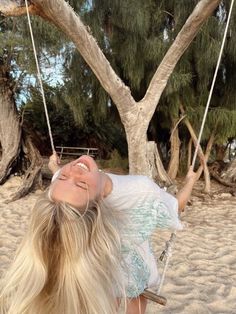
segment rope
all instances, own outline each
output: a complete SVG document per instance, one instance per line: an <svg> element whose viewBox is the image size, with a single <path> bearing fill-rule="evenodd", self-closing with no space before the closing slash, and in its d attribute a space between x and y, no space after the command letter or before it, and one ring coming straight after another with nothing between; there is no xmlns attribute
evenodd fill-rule
<svg viewBox="0 0 236 314"><path fill-rule="evenodd" d="M32 44L37 71L38 80L40 85L40 89L42 97L44 108L49 135L52 151L53 152L55 152L55 147L54 145L52 133L50 123L48 111L46 103L45 95L42 82L42 78L39 66L39 64L36 51L34 37L32 29L30 17L29 12L28 2L29 1L25 0L25 4L26 8L28 22L30 33Z"/></svg>
<svg viewBox="0 0 236 314"><path fill-rule="evenodd" d="M225 29L223 38L219 55L214 75L211 86L203 118L201 126L199 133L195 150L192 162L193 169L196 161L197 153L199 148L202 135L210 103L217 75L221 60L224 47L227 33L234 3L234 0L232 0L231 3ZM158 294L160 294L164 281L172 252L172 247L174 243L176 236L176 231L177 233L176 229L171 235L169 241L167 241L165 250L162 253L160 257L161 260L165 258L165 263L163 271L158 290Z"/></svg>
<svg viewBox="0 0 236 314"><path fill-rule="evenodd" d="M221 60L225 43L227 33L231 16L232 10L234 4L234 0L232 0L230 8L226 25L223 38L219 55L215 71L211 86L211 87L208 98L207 103L204 114L200 130L196 146L192 162L193 169L196 161L197 153L199 148L202 135L206 119L210 103L212 96L213 91L217 75Z"/></svg>
<svg viewBox="0 0 236 314"><path fill-rule="evenodd" d="M165 262L163 271L162 275L158 289L157 293L160 294L164 281L167 270L171 256L172 256L172 250L173 246L176 236L176 231L172 233L171 232L171 236L169 240L169 241L166 242L166 247L164 251L162 253L159 259L162 261L165 257Z"/></svg>

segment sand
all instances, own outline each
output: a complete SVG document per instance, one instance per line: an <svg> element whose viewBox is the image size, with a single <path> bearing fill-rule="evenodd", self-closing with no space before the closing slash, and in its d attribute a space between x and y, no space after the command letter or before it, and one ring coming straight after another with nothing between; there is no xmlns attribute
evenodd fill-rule
<svg viewBox="0 0 236 314"><path fill-rule="evenodd" d="M192 196L192 205L187 207L181 219L188 224L183 231L178 232L163 288L161 294L168 299L166 307L149 302L146 314L152 314L156 313L163 314L204 314L213 313L224 314L228 313L235 314L236 310L236 197L220 192L213 197L204 200ZM3 203L20 183L21 178L13 177L0 187L0 275L7 269L14 255L16 249L27 227L29 214L36 199L41 192L38 190L19 200L8 204ZM165 246L165 241L170 235L169 231L158 230L153 237L153 247L157 258Z"/></svg>

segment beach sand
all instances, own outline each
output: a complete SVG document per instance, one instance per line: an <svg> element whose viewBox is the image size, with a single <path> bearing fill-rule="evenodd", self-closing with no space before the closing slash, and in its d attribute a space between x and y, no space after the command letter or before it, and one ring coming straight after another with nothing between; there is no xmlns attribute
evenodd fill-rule
<svg viewBox="0 0 236 314"><path fill-rule="evenodd" d="M219 314L236 313L236 197L220 192L213 197L203 200L197 197L191 197L192 205L187 207L181 219L188 224L183 231L179 231L173 248L173 255L170 262L161 294L167 298L167 303L166 307L149 302L146 314L152 314L156 313L163 314L202 314L215 313ZM27 227L29 214L34 203L41 191L38 190L19 200L8 204L3 203L16 189L20 183L20 177L11 177L0 189L0 276L8 268L17 247ZM165 246L165 241L171 236L169 231L157 230L153 238L153 248L157 258Z"/></svg>

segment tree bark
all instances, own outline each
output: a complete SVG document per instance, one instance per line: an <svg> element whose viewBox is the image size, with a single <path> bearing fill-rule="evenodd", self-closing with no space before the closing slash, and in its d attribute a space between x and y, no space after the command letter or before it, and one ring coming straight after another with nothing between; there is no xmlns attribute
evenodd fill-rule
<svg viewBox="0 0 236 314"><path fill-rule="evenodd" d="M207 162L206 162L204 154L202 149L200 145L199 146L198 151L197 153L201 161L202 166L203 164L204 173L205 185L204 190L206 193L210 193L211 188L210 187L210 177L209 170L207 166ZM197 142L197 137L195 132L190 122L186 117L184 120L184 122L189 132L195 146L196 148ZM183 106L181 104L180 109L181 113L183 114L185 113L184 110Z"/></svg>
<svg viewBox="0 0 236 314"><path fill-rule="evenodd" d="M211 151L214 143L215 137L215 132L213 132L210 137L208 141L207 146L205 152L204 158L206 162L207 163L210 156ZM203 170L203 166L201 165L198 170L197 172L198 174L198 179L201 175Z"/></svg>
<svg viewBox="0 0 236 314"><path fill-rule="evenodd" d="M17 199L27 194L37 179L40 183L40 172L42 165L42 160L37 150L32 143L28 134L22 135L22 128L16 106L13 95L14 97L12 82L9 73L9 65L2 59L0 59L0 135L0 141L2 150L2 154L0 162L0 184L4 183L12 172L12 169L19 170L25 174L22 184L16 194L11 197L8 201ZM25 170L24 164L27 164L27 169ZM21 169L16 169L16 162L17 163L17 167ZM22 162L19 162L20 158Z"/></svg>
<svg viewBox="0 0 236 314"><path fill-rule="evenodd" d="M171 157L168 168L168 172L167 172L171 179L173 180L176 178L179 167L179 162L180 146L180 142L179 135L178 124L176 127L176 120L173 120L172 123L173 127L172 128L170 140L171 144Z"/></svg>
<svg viewBox="0 0 236 314"><path fill-rule="evenodd" d="M211 15L220 2L220 0L201 0L197 5L180 32L157 69L156 73L151 81L144 98L139 102L135 102L131 94L130 88L124 84L114 71L93 37L90 33L88 28L84 26L79 17L68 4L68 3L62 0L31 0L30 10L31 14L36 14L56 25L60 29L72 40L79 51L117 107L123 124L126 130L129 146L129 159L131 172L140 173L146 172L148 174L150 170L149 162L147 157L147 146L144 141L149 123L169 78L175 66L209 15ZM0 12L6 15L22 15L24 11L21 1L14 0L2 0L0 4ZM145 133L141 135L142 145L138 145L140 133L139 128ZM131 143L136 144L135 148L131 147ZM137 148L136 157L133 152ZM141 126L135 122L141 121ZM134 130L129 126L134 126Z"/></svg>
<svg viewBox="0 0 236 314"><path fill-rule="evenodd" d="M167 174L163 166L157 147L156 143L153 141L147 141L146 134L141 127L142 123L140 120L139 124L139 128L134 128L132 125L130 129L126 128L126 134L128 146L129 154L129 174L141 174L146 175L155 179L160 183L164 185L171 185L171 180ZM137 160L139 161L137 164Z"/></svg>
<svg viewBox="0 0 236 314"><path fill-rule="evenodd" d="M188 162L187 160L188 169L191 165L192 159L192 141L193 143L192 138L190 138L188 144Z"/></svg>
<svg viewBox="0 0 236 314"><path fill-rule="evenodd" d="M0 59L0 123L0 140L2 148L2 154L0 162L0 184L4 183L8 177L15 162L18 156L20 150L21 132L21 128L18 114L16 108L13 95L12 87L12 83L9 76L8 67L4 63L3 59Z"/></svg>
<svg viewBox="0 0 236 314"><path fill-rule="evenodd" d="M219 161L223 161L225 157L226 153L227 147L226 147L223 145L215 145L216 155L216 160Z"/></svg>
<svg viewBox="0 0 236 314"><path fill-rule="evenodd" d="M24 137L22 144L23 152L25 155L29 164L24 175L23 181L21 185L17 191L12 195L10 197L10 201L13 201L18 199L28 194L28 193L35 184L42 185L42 180L41 171L43 163L42 160L41 156L39 152L35 147L31 140L29 135L25 134L24 133L23 139Z"/></svg>

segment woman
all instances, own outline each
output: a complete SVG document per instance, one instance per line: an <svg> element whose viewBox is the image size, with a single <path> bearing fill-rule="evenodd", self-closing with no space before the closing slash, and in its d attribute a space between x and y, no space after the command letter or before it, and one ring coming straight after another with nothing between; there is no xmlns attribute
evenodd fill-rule
<svg viewBox="0 0 236 314"><path fill-rule="evenodd" d="M1 314L57 314L112 314L116 313L121 299L126 298L126 314L145 314L146 300L140 295L145 288L157 285L159 279L154 257L150 249L149 242L150 236L156 227L181 229L182 225L178 218L178 212L184 208L191 193L197 175L190 169L186 177L185 185L175 198L161 189L151 180L144 176L121 176L105 173L99 170L95 160L88 156L83 156L76 160L71 162L60 168L58 158L55 154L50 157L49 167L54 175L49 189L39 198L34 207L28 231L18 251L16 258L3 283L3 289L1 295Z"/></svg>

